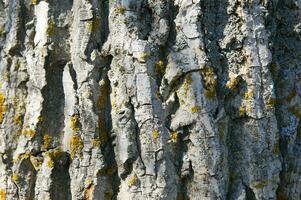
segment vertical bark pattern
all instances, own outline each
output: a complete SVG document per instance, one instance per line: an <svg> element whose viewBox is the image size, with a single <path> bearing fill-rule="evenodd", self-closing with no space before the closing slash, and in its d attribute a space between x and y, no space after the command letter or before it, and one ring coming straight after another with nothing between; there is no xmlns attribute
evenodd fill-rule
<svg viewBox="0 0 301 200"><path fill-rule="evenodd" d="M301 45L301 0L90 0L0 0L0 7L0 182L0 200L11 199L29 200L34 199L70 200L141 199L166 200L183 199L200 200L296 200L301 199Z"/></svg>

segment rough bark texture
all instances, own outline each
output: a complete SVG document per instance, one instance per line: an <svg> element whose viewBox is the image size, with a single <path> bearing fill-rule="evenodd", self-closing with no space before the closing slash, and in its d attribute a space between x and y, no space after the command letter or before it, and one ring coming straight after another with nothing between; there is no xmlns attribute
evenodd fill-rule
<svg viewBox="0 0 301 200"><path fill-rule="evenodd" d="M0 199L43 200L98 200L109 199L132 200L185 200L301 200L301 6L301 0L94 0L0 0L0 68L1 72L0 113Z"/></svg>

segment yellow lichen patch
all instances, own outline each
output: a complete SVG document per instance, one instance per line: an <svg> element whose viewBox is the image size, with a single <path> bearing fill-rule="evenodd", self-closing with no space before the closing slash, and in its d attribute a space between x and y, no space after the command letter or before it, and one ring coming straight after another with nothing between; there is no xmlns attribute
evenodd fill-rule
<svg viewBox="0 0 301 200"><path fill-rule="evenodd" d="M163 74L164 74L166 66L165 66L163 61L161 60L160 60L155 64L155 68L157 73L162 75Z"/></svg>
<svg viewBox="0 0 301 200"><path fill-rule="evenodd" d="M186 96L187 94L189 89L192 83L192 80L191 75L188 75L183 85L184 93Z"/></svg>
<svg viewBox="0 0 301 200"><path fill-rule="evenodd" d="M178 141L178 133L176 132L172 132L170 136L171 141L175 143L176 142Z"/></svg>
<svg viewBox="0 0 301 200"><path fill-rule="evenodd" d="M273 98L269 98L266 104L267 108L272 109L270 108L274 108L276 104L276 100Z"/></svg>
<svg viewBox="0 0 301 200"><path fill-rule="evenodd" d="M58 148L53 151L52 152L52 157L56 158L57 157L61 156L63 152L62 151L60 148Z"/></svg>
<svg viewBox="0 0 301 200"><path fill-rule="evenodd" d="M118 106L117 108L117 104L115 100L113 100L111 104L113 110L117 110Z"/></svg>
<svg viewBox="0 0 301 200"><path fill-rule="evenodd" d="M38 119L38 123L40 123L44 122L44 117L43 116L39 116Z"/></svg>
<svg viewBox="0 0 301 200"><path fill-rule="evenodd" d="M87 30L89 33L93 33L94 32L99 28L101 24L99 20L92 20L94 21L89 21L87 25Z"/></svg>
<svg viewBox="0 0 301 200"><path fill-rule="evenodd" d="M116 12L119 14L124 14L126 10L126 7L121 5L116 8Z"/></svg>
<svg viewBox="0 0 301 200"><path fill-rule="evenodd" d="M263 181L256 182L252 185L254 185L254 188L259 189L261 189L267 186L268 184L267 180L263 180Z"/></svg>
<svg viewBox="0 0 301 200"><path fill-rule="evenodd" d="M17 125L22 125L23 121L22 122L22 117L19 115L18 115L14 117L14 123Z"/></svg>
<svg viewBox="0 0 301 200"><path fill-rule="evenodd" d="M241 117L245 117L246 115L246 107L245 106L241 106L239 109L239 116Z"/></svg>
<svg viewBox="0 0 301 200"><path fill-rule="evenodd" d="M205 89L205 93L204 93L206 97L211 99L215 97L216 95L216 91L214 90L209 90Z"/></svg>
<svg viewBox="0 0 301 200"><path fill-rule="evenodd" d="M128 182L128 186L130 187L136 185L138 181L138 178L136 174L134 175L133 176L129 178Z"/></svg>
<svg viewBox="0 0 301 200"><path fill-rule="evenodd" d="M42 165L42 160L36 157L33 157L32 155L31 159L30 159L33 166L36 170L40 169Z"/></svg>
<svg viewBox="0 0 301 200"><path fill-rule="evenodd" d="M54 168L54 162L52 158L50 157L49 157L47 162L47 166L50 168Z"/></svg>
<svg viewBox="0 0 301 200"><path fill-rule="evenodd" d="M158 139L160 134L158 130L154 130L152 133L152 137L155 141L156 140Z"/></svg>
<svg viewBox="0 0 301 200"><path fill-rule="evenodd" d="M20 156L22 159L27 159L31 157L31 153L29 152L27 152L23 154Z"/></svg>
<svg viewBox="0 0 301 200"><path fill-rule="evenodd" d="M52 18L50 18L47 30L47 35L50 36L54 35L55 31L55 21L53 16L50 17Z"/></svg>
<svg viewBox="0 0 301 200"><path fill-rule="evenodd" d="M18 182L20 177L19 176L17 173L13 173L12 175L12 179L14 182Z"/></svg>
<svg viewBox="0 0 301 200"><path fill-rule="evenodd" d="M45 134L43 137L43 147L44 149L48 149L50 146L52 142L52 138L53 137L49 136L49 134Z"/></svg>
<svg viewBox="0 0 301 200"><path fill-rule="evenodd" d="M246 112L250 112L248 113L252 112L252 106L249 104L247 104L245 108L246 108Z"/></svg>
<svg viewBox="0 0 301 200"><path fill-rule="evenodd" d="M79 119L77 115L73 115L75 116L72 116L70 122L70 126L73 131L78 132L80 130L78 126L79 126Z"/></svg>
<svg viewBox="0 0 301 200"><path fill-rule="evenodd" d="M34 5L36 5L38 2L38 0L31 0L31 4Z"/></svg>
<svg viewBox="0 0 301 200"><path fill-rule="evenodd" d="M213 69L208 67L204 67L200 69L203 76L204 81L205 95L206 97L210 98L214 98L216 95L217 77Z"/></svg>
<svg viewBox="0 0 301 200"><path fill-rule="evenodd" d="M144 61L145 63L146 61L150 56L150 53L145 53L145 52L140 55L140 60Z"/></svg>
<svg viewBox="0 0 301 200"><path fill-rule="evenodd" d="M82 150L84 146L82 139L78 136L73 135L71 138L70 143L69 145L71 158L73 159L76 154L81 154L82 152Z"/></svg>
<svg viewBox="0 0 301 200"><path fill-rule="evenodd" d="M232 78L226 83L226 87L231 90L235 89L239 82L239 79L237 78Z"/></svg>
<svg viewBox="0 0 301 200"><path fill-rule="evenodd" d="M13 164L15 164L21 159L27 159L31 158L31 153L30 152L26 152L21 154L20 154L16 156L13 160Z"/></svg>
<svg viewBox="0 0 301 200"><path fill-rule="evenodd" d="M0 200L6 200L6 190L1 188L0 189Z"/></svg>
<svg viewBox="0 0 301 200"><path fill-rule="evenodd" d="M5 105L5 100L6 100L5 96L1 93L0 94L0 124L2 123L4 119L4 115L7 109Z"/></svg>
<svg viewBox="0 0 301 200"><path fill-rule="evenodd" d="M159 90L156 92L156 96L159 100L160 98L161 100L162 96Z"/></svg>
<svg viewBox="0 0 301 200"><path fill-rule="evenodd" d="M102 144L101 140L98 138L94 138L96 139L92 139L92 143L93 147L100 148Z"/></svg>
<svg viewBox="0 0 301 200"><path fill-rule="evenodd" d="M26 129L22 130L22 135L26 136L27 137L33 138L36 134L36 132L34 130L30 129Z"/></svg>
<svg viewBox="0 0 301 200"><path fill-rule="evenodd" d="M200 110L201 109L197 106L192 107L190 110L192 113L198 113Z"/></svg>
<svg viewBox="0 0 301 200"><path fill-rule="evenodd" d="M254 96L254 91L252 90L248 90L244 95L245 100L252 99Z"/></svg>
<svg viewBox="0 0 301 200"><path fill-rule="evenodd" d="M85 180L85 188L86 188L90 187L93 183L93 179L89 178Z"/></svg>

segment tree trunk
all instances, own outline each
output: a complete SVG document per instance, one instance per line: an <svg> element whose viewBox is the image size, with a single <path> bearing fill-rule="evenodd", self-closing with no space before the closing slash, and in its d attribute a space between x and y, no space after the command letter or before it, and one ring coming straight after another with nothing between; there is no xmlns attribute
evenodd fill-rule
<svg viewBox="0 0 301 200"><path fill-rule="evenodd" d="M91 0L0 0L0 71L1 76L0 113L0 200L10 199L31 200L101 200L105 199L134 200L297 200L301 199L301 18L301 0Z"/></svg>

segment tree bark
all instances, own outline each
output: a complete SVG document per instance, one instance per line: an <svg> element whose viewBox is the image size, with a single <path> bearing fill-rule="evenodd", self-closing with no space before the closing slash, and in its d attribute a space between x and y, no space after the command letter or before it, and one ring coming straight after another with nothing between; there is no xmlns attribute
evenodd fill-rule
<svg viewBox="0 0 301 200"><path fill-rule="evenodd" d="M101 200L108 199L131 200L184 200L301 200L301 4L300 0L71 0L0 0L0 7L0 171L0 200L10 199L31 200Z"/></svg>

